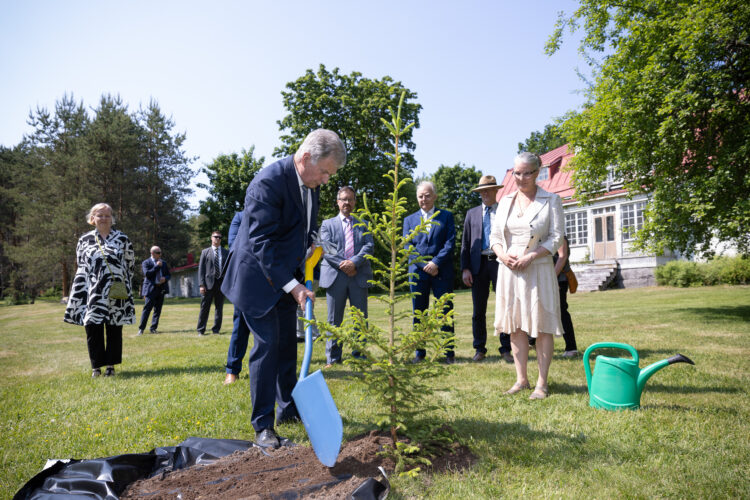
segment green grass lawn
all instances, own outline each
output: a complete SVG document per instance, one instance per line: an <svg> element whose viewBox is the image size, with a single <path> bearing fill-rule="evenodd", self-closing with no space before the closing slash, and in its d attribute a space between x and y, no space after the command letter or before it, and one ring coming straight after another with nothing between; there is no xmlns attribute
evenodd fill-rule
<svg viewBox="0 0 750 500"><path fill-rule="evenodd" d="M597 341L621 341L636 346L641 356L641 367L680 352L693 359L697 365L676 364L656 373L645 386L641 410L616 413L589 408L582 359L562 359L563 339L556 340L556 355L550 373L550 397L542 401L528 401L528 392L513 396L502 395L515 381L513 366L498 361L496 337L490 337L490 357L480 364L471 363L471 294L460 291L456 298L457 361L437 383L441 419L451 425L480 459L471 470L408 478L393 478L393 498L608 497L750 498L750 287L646 288L571 295L569 299L580 352ZM124 327L124 361L114 378L91 379L83 328L62 323L63 305L48 303L0 308L0 498L9 498L51 458L97 458L176 444L189 436L253 439L246 365L240 383L222 387L231 322L231 305L226 306L223 334L199 338L194 330L199 308L198 300L173 300L164 305L159 335L136 336L135 325ZM353 382L346 366L323 372L344 421L345 440L373 428L371 406L358 382ZM279 432L301 443L309 443L301 424L280 427ZM324 364L323 345L316 344L311 372ZM371 299L371 317L383 318L382 304ZM325 300L319 297L315 308L319 317L325 317ZM532 353L530 380L536 378L536 363Z"/></svg>

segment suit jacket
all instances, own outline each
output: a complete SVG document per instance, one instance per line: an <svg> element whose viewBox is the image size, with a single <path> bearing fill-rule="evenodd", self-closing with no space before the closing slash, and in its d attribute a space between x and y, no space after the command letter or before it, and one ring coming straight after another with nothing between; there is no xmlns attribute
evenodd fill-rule
<svg viewBox="0 0 750 500"><path fill-rule="evenodd" d="M150 257L142 262L142 270L144 278L140 294L144 297L153 297L158 293L165 294L169 293L169 282L171 277L169 267L166 262L162 259L162 264L159 268ZM157 277L163 277L167 280L162 284L157 283Z"/></svg>
<svg viewBox="0 0 750 500"><path fill-rule="evenodd" d="M461 262L461 270L468 269L475 275L479 273L481 262L483 227L484 204L474 207L467 211L464 223L464 228L462 236L462 244L460 256Z"/></svg>
<svg viewBox="0 0 750 500"><path fill-rule="evenodd" d="M251 317L260 317L269 312L284 294L283 286L293 279L298 269L303 269L306 252L317 229L316 221L319 203L319 189L311 190L312 200L310 230L305 232L307 221L304 213L298 178L293 161L293 156L289 156L261 169L247 188L245 206L239 231L227 258L221 292L242 312Z"/></svg>
<svg viewBox="0 0 750 500"><path fill-rule="evenodd" d="M340 263L344 260L345 244L345 235L340 217L338 215L326 220L321 224L320 233L321 240L332 243L337 249L337 254L324 254L320 274L320 286L327 289L338 279L348 279L348 275L339 269ZM357 273L354 277L359 287L365 288L369 286L368 282L373 276L370 263L365 255L372 255L374 248L374 241L371 234L364 234L367 228L357 225L360 221L353 217L353 230L354 256L350 259L357 269Z"/></svg>
<svg viewBox="0 0 750 500"><path fill-rule="evenodd" d="M238 210L235 214L230 224L230 227L228 233L228 241L227 243L230 250L239 230L242 220L242 212Z"/></svg>
<svg viewBox="0 0 750 500"><path fill-rule="evenodd" d="M202 251L199 264L199 285L211 290L214 288L216 278L215 276L214 253L213 247L208 247ZM221 256L221 263L225 263L229 252L224 247L219 247L219 251Z"/></svg>
<svg viewBox="0 0 750 500"><path fill-rule="evenodd" d="M541 246L548 250L551 254L555 254L562 242L564 231L564 218L561 198L556 194L548 192L537 186L537 193L534 201L527 209L530 227L530 240L526 252L534 250L537 246ZM512 204L518 192L518 191L505 196L500 200L491 232L490 245L501 244L504 252L509 248L504 236L505 228Z"/></svg>
<svg viewBox="0 0 750 500"><path fill-rule="evenodd" d="M423 256L431 256L431 260L438 266L438 278L453 280L453 255L456 235L454 219L452 213L446 210L440 210L436 209L437 215L433 217L429 233L419 233L415 235L411 243L419 254ZM404 219L403 237L407 237L409 233L421 223L421 209ZM414 263L411 256L409 271L415 273L423 268L426 262Z"/></svg>

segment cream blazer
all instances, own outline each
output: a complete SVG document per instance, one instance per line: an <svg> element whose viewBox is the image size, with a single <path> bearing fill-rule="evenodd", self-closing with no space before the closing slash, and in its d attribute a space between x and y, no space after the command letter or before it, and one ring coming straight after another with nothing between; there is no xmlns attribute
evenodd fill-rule
<svg viewBox="0 0 750 500"><path fill-rule="evenodd" d="M530 239L525 254L541 246L546 249L553 255L562 244L564 231L564 218L561 198L556 194L547 192L538 186L535 199L526 210L529 211ZM491 230L490 239L491 248L497 244L501 244L504 252L507 252L508 248L504 233L507 220L513 203L517 195L518 190L501 198Z"/></svg>

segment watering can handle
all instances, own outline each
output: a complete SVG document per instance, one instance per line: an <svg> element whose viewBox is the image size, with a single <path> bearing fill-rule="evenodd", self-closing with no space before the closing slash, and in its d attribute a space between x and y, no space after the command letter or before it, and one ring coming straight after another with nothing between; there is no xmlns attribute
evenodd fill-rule
<svg viewBox="0 0 750 500"><path fill-rule="evenodd" d="M591 353L596 349L607 348L613 348L625 350L630 352L636 364L639 362L639 358L637 350L632 346L624 343L612 342L602 342L593 344L587 348L583 356L583 360L587 383L589 391L591 387L591 371L589 358Z"/></svg>
<svg viewBox="0 0 750 500"><path fill-rule="evenodd" d="M312 291L312 286L314 274L314 269L322 256L323 250L321 246L317 246L305 263L305 285L307 289ZM305 348L303 360L300 372L300 381L307 377L312 353L312 326L308 325L305 330ZM305 318L311 321L313 314L313 306L311 298L306 299Z"/></svg>

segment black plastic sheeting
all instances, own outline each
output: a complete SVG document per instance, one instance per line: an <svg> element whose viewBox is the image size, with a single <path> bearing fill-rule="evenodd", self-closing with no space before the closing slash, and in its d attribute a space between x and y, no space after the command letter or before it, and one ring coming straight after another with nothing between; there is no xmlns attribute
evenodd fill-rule
<svg viewBox="0 0 750 500"><path fill-rule="evenodd" d="M251 441L224 439L216 439L191 437L176 446L156 448L147 453L118 455L99 459L59 461L39 473L27 482L14 496L12 500L117 500L122 492L133 482L199 464L206 465L222 457L237 451L244 451L255 446ZM391 487L385 479L386 485L369 477L352 493L353 500L384 500ZM282 497L295 498L300 496L291 491Z"/></svg>

